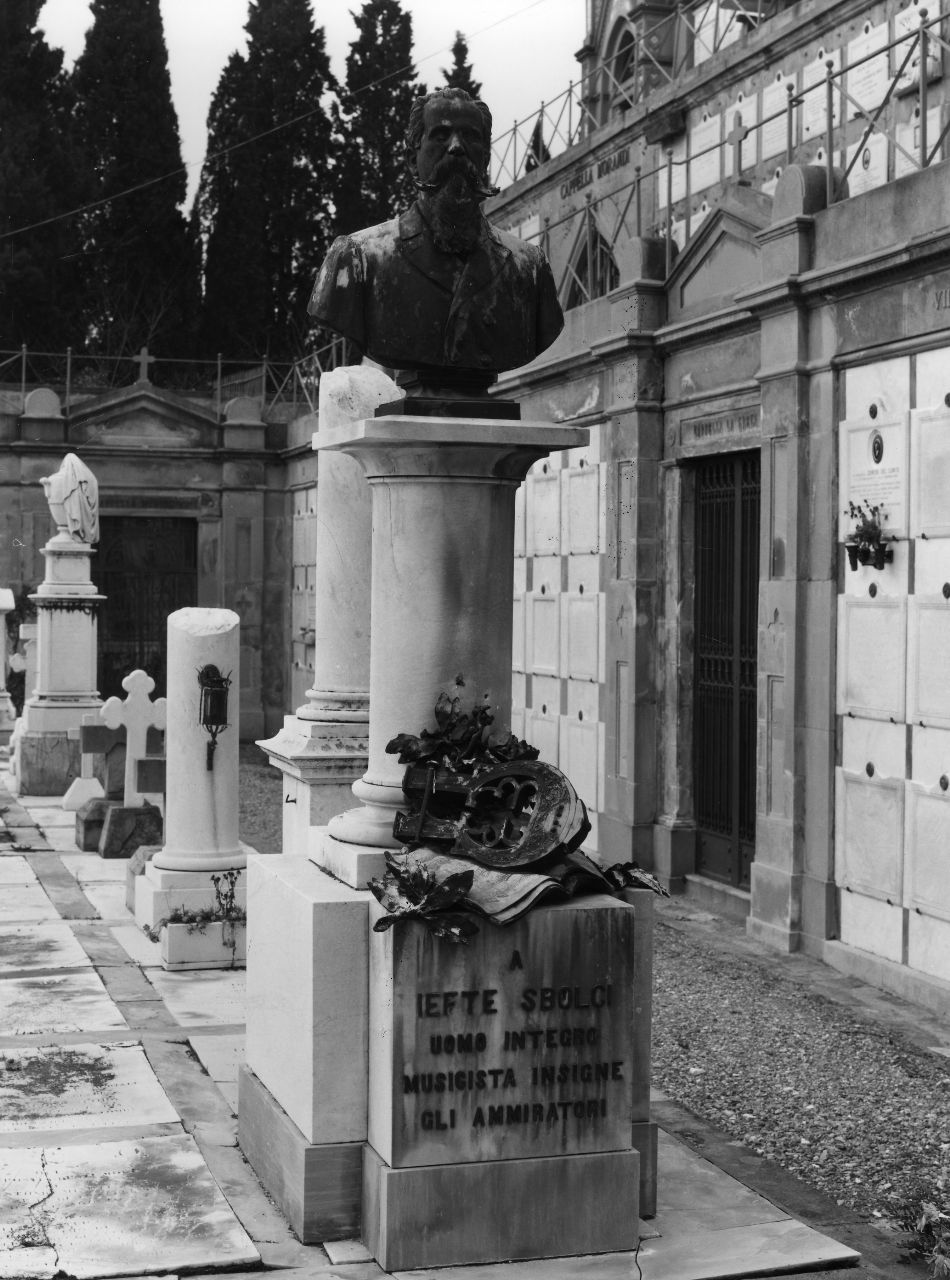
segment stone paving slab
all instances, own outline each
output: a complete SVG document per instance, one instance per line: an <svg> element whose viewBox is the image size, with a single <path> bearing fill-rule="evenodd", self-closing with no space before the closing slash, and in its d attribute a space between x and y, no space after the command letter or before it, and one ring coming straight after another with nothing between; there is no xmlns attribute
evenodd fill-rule
<svg viewBox="0 0 950 1280"><path fill-rule="evenodd" d="M76 819L75 811L64 810L60 807L38 809L37 812L30 815L40 828L47 832L51 829L67 828L74 832Z"/></svg>
<svg viewBox="0 0 950 1280"><path fill-rule="evenodd" d="M396 1280L633 1280L638 1265L641 1280L743 1280L747 1277L775 1275L838 1264L853 1265L860 1256L833 1239L787 1217L779 1222L698 1232L644 1241L636 1254L631 1252L506 1263L395 1272Z"/></svg>
<svg viewBox="0 0 950 1280"><path fill-rule="evenodd" d="M193 1035L188 1038L191 1046L208 1074L216 1083L237 1081L239 1066L243 1064L245 1057L245 1034L229 1034L227 1035Z"/></svg>
<svg viewBox="0 0 950 1280"><path fill-rule="evenodd" d="M47 1035L51 1033L95 1032L99 1030L127 1028L128 1024L109 997L101 980L94 972L38 977L11 978L0 981L0 1036Z"/></svg>
<svg viewBox="0 0 950 1280"><path fill-rule="evenodd" d="M69 853L61 855L61 862L66 869L82 885L111 882L117 882L125 885L127 870L127 861L119 859L104 859L93 853Z"/></svg>
<svg viewBox="0 0 950 1280"><path fill-rule="evenodd" d="M81 1280L131 1276L153 1271L158 1260L162 1271L257 1264L260 1256L215 1183L191 1137L182 1135L73 1146L17 1149L6 1153L7 1181L0 1208L0 1277L36 1276L48 1280L59 1273ZM41 1246L29 1251L33 1271L22 1271L25 1238ZM32 1254L43 1252L40 1267Z"/></svg>
<svg viewBox="0 0 950 1280"><path fill-rule="evenodd" d="M55 907L39 883L6 885L0 893L0 924L31 921L58 920L60 916Z"/></svg>
<svg viewBox="0 0 950 1280"><path fill-rule="evenodd" d="M40 1134L65 1129L100 1129L173 1123L180 1119L153 1072L140 1045L121 1042L107 1045L88 1044L38 1047L6 1052L0 1060L0 1147L4 1146L4 1136L31 1131Z"/></svg>
<svg viewBox="0 0 950 1280"><path fill-rule="evenodd" d="M149 975L152 983L159 992L172 1015L182 1026L227 1025L243 1024L245 1019L244 971L189 971L173 972L157 971Z"/></svg>
<svg viewBox="0 0 950 1280"><path fill-rule="evenodd" d="M0 925L0 979L13 974L39 970L89 968L91 961L67 924L58 919L47 921Z"/></svg>
<svg viewBox="0 0 950 1280"><path fill-rule="evenodd" d="M111 883L87 883L82 886L85 895L103 920L128 922L134 919L125 904L125 884Z"/></svg>
<svg viewBox="0 0 950 1280"><path fill-rule="evenodd" d="M161 947L159 943L152 942L140 927L135 924L113 926L110 931L127 956L138 965L145 967L161 967Z"/></svg>
<svg viewBox="0 0 950 1280"><path fill-rule="evenodd" d="M29 885L37 883L35 873L30 866L25 856L21 854L11 854L0 860L0 887L12 885Z"/></svg>
<svg viewBox="0 0 950 1280"><path fill-rule="evenodd" d="M53 851L69 854L73 854L79 851L76 842L74 830L57 827L44 830L44 836L47 844Z"/></svg>

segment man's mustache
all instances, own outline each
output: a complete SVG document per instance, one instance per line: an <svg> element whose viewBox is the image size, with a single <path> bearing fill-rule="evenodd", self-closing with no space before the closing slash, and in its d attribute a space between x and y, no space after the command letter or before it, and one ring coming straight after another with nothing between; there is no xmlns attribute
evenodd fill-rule
<svg viewBox="0 0 950 1280"><path fill-rule="evenodd" d="M415 185L417 189L428 192L434 192L440 190L456 175L463 177L474 194L483 199L496 195L500 189L487 183L487 175L480 174L472 162L463 156L448 155L438 161L432 172L431 178L427 183L415 178Z"/></svg>

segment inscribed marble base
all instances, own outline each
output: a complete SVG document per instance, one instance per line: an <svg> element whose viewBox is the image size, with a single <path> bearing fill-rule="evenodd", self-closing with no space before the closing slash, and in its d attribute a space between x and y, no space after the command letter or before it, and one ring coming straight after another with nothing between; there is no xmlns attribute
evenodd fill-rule
<svg viewBox="0 0 950 1280"><path fill-rule="evenodd" d="M35 970L86 968L91 967L91 961L65 922L52 920L47 922L0 925L0 979L6 974Z"/></svg>
<svg viewBox="0 0 950 1280"><path fill-rule="evenodd" d="M108 995L98 975L94 973L68 973L61 976L7 979L0 982L0 1036L58 1033L85 1033L116 1029L128 1029L128 1025Z"/></svg>
<svg viewBox="0 0 950 1280"><path fill-rule="evenodd" d="M0 1134L148 1125L176 1122L180 1119L153 1072L140 1045L119 1043L105 1046L93 1044L31 1048L5 1052L7 1068L0 1078Z"/></svg>
<svg viewBox="0 0 950 1280"><path fill-rule="evenodd" d="M215 1269L257 1265L259 1254L218 1189L191 1136L185 1135L64 1147L26 1148L9 1152L6 1160L9 1179L0 1234L0 1277L69 1275L81 1280L126 1276L146 1270ZM23 1270L24 1255L44 1254L32 1272ZM25 1239L36 1240L39 1248L24 1249Z"/></svg>
<svg viewBox="0 0 950 1280"><path fill-rule="evenodd" d="M148 976L174 1018L181 1026L228 1025L243 1025L245 1017L244 971L188 971L181 973L169 973L158 971Z"/></svg>

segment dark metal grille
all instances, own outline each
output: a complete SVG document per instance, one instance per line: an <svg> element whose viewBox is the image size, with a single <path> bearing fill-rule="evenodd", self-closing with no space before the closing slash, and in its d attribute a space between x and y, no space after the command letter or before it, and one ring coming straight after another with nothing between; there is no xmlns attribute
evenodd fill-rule
<svg viewBox="0 0 950 1280"><path fill-rule="evenodd" d="M754 853L756 761L756 679L760 462L758 452L716 456L701 463L697 469L696 500L694 785L699 842L698 869L701 873L739 887L748 887Z"/></svg>
<svg viewBox="0 0 950 1280"><path fill-rule="evenodd" d="M166 695L166 636L168 615L178 609L197 604L197 521L186 518L115 516L101 518L101 535L93 576L100 591L107 597L99 613L99 689L102 697L125 696L120 681L134 669L144 669L157 682L153 697Z"/></svg>

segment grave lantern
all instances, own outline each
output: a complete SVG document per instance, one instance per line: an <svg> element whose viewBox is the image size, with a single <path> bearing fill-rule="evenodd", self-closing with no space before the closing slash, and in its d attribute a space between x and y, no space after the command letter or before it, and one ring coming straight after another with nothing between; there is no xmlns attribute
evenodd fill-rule
<svg viewBox="0 0 950 1280"><path fill-rule="evenodd" d="M219 733L228 727L228 693L231 682L231 675L224 676L215 664L207 664L197 671L198 682L201 693L199 711L199 724L208 731L210 738L207 749L206 766L208 771L213 770L213 759Z"/></svg>

